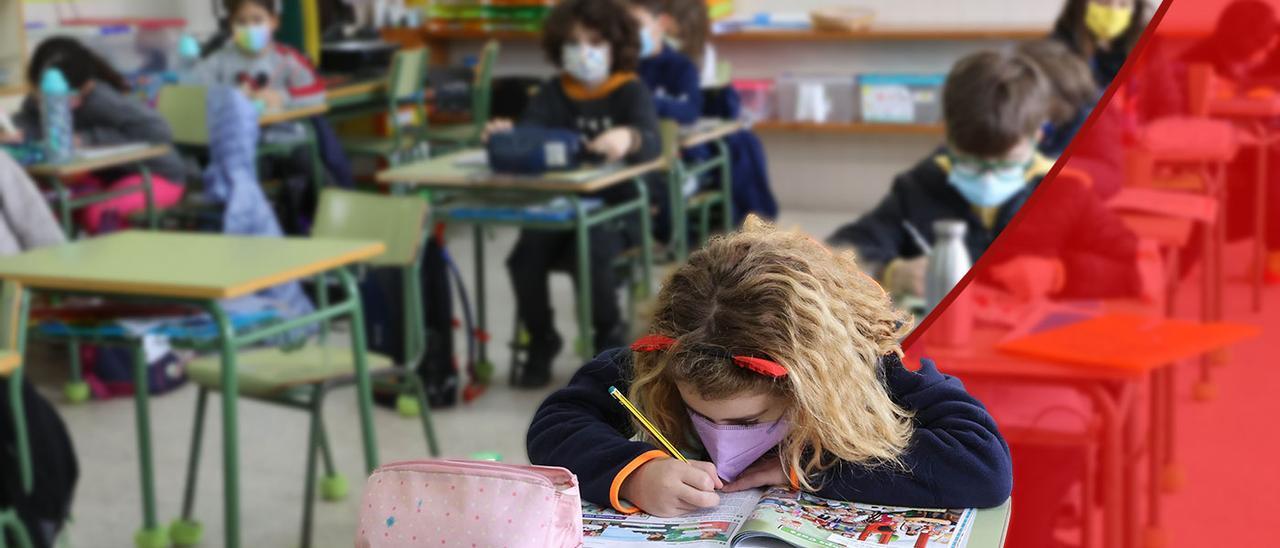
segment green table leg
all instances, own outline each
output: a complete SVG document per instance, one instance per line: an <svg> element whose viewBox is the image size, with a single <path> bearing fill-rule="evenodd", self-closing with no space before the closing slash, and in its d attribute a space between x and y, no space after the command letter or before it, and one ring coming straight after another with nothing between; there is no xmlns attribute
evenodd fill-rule
<svg viewBox="0 0 1280 548"><path fill-rule="evenodd" d="M149 414L149 397L146 355L140 340L132 348L134 376L135 422L138 450L140 481L143 499L143 528L135 534L135 545L139 548L166 548L169 543L169 535L167 529L159 526L156 516L156 505L154 489L154 471Z"/></svg>
<svg viewBox="0 0 1280 548"><path fill-rule="evenodd" d="M672 241L674 252L674 258L677 263L681 263L685 261L688 255L689 243L688 244L687 213L683 192L684 176L683 164L678 155L672 162L669 172L669 186L672 232Z"/></svg>
<svg viewBox="0 0 1280 548"><path fill-rule="evenodd" d="M595 354L593 334L594 327L593 323L591 287L593 282L590 275L590 254L589 227L587 213L580 197L575 194L568 196L575 211L575 227L577 275L577 300L579 331L579 343L581 355L585 359L591 359Z"/></svg>
<svg viewBox="0 0 1280 548"><path fill-rule="evenodd" d="M49 180L54 189L58 205L59 219L65 234L68 239L74 239L74 229L72 217L71 194L69 190L58 177L52 177Z"/></svg>
<svg viewBox="0 0 1280 548"><path fill-rule="evenodd" d="M153 179L152 175L148 167L142 163L137 164L141 178L145 204L145 210L148 227L153 230L158 228L158 214L155 202Z"/></svg>
<svg viewBox="0 0 1280 548"><path fill-rule="evenodd" d="M320 451L322 428L320 420L324 392L322 386L317 385L312 388L311 404L309 410L310 417L305 472L303 511L301 538L300 546L309 548L312 544L312 528L315 492L315 486L317 482L316 469L316 463L317 455Z"/></svg>
<svg viewBox="0 0 1280 548"><path fill-rule="evenodd" d="M733 231L735 227L734 212L732 172L730 153L727 143L723 138L715 142L720 156L721 166L721 190L723 202L723 222L724 232L727 234Z"/></svg>
<svg viewBox="0 0 1280 548"><path fill-rule="evenodd" d="M648 191L644 178L638 177L633 180L637 189L638 199L641 205L639 213L641 228L642 245L641 252L642 257L641 274L642 294L647 298L652 288L653 250L652 217L650 213Z"/></svg>
<svg viewBox="0 0 1280 548"><path fill-rule="evenodd" d="M71 378L64 388L64 395L70 403L76 404L88 401L91 395L89 385L84 381L79 339L72 337L68 343L68 348Z"/></svg>
<svg viewBox="0 0 1280 548"><path fill-rule="evenodd" d="M11 375L8 380L11 406L21 485L24 493L32 493L34 486L34 474L31 460L29 440L23 397L23 374L26 363L22 363ZM18 334L16 344L17 353L25 359L25 351L30 304L30 293L24 286L17 297L19 301L18 324L14 332Z"/></svg>
<svg viewBox="0 0 1280 548"><path fill-rule="evenodd" d="M208 391L200 387L198 391L195 416L183 498L181 517L170 524L170 533L172 542L178 546L194 546L200 544L203 534L203 526L194 517L195 490L196 490L203 435L205 410L207 405Z"/></svg>
<svg viewBox="0 0 1280 548"><path fill-rule="evenodd" d="M354 277L348 269L339 269L337 272L342 282L351 307L349 312L351 320L350 331L355 368L357 391L367 473L372 473L379 463L373 420L373 405L371 385L367 362L367 354L363 314L358 286Z"/></svg>
<svg viewBox="0 0 1280 548"><path fill-rule="evenodd" d="M240 546L238 443L238 395L236 343L236 334L228 316L217 301L207 302L207 307L219 328L221 359L221 395L223 431L224 529L226 548L236 548Z"/></svg>

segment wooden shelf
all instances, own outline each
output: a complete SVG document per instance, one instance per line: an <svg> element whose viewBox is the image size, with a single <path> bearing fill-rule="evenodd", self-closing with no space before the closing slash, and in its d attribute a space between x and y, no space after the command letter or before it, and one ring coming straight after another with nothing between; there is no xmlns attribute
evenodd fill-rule
<svg viewBox="0 0 1280 548"><path fill-rule="evenodd" d="M761 133L803 133L826 134L857 134L880 135L915 135L940 136L944 134L944 127L940 124L902 124L880 123L825 123L803 122L762 121L753 125L752 129Z"/></svg>
<svg viewBox="0 0 1280 548"><path fill-rule="evenodd" d="M874 28L866 31L854 32L821 31L813 30L752 30L717 34L712 37L713 41L736 42L767 41L808 42L874 41L963 41L986 40L1026 40L1046 37L1048 33L1047 29L1041 28L905 28Z"/></svg>
<svg viewBox="0 0 1280 548"><path fill-rule="evenodd" d="M878 41L965 41L988 40L1027 40L1046 37L1049 30L1042 28L882 28L859 32L841 32L806 30L753 30L716 34L711 37L711 41L738 42L764 41L807 42ZM503 40L529 40L538 38L541 33L532 31L502 31L456 30L437 31L423 30L426 40L482 40L492 38Z"/></svg>
<svg viewBox="0 0 1280 548"><path fill-rule="evenodd" d="M0 97L19 95L25 95L27 92L27 86L23 83L19 83L4 86L0 86Z"/></svg>

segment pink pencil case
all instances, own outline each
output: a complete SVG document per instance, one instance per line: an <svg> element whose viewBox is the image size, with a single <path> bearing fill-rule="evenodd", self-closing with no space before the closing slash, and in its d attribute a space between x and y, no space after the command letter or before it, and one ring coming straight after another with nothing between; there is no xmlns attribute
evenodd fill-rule
<svg viewBox="0 0 1280 548"><path fill-rule="evenodd" d="M492 462L441 459L398 462L379 467L367 480L361 506L356 548L428 546L501 548L532 547L579 547L582 543L581 501L576 477L565 468L509 465Z"/></svg>

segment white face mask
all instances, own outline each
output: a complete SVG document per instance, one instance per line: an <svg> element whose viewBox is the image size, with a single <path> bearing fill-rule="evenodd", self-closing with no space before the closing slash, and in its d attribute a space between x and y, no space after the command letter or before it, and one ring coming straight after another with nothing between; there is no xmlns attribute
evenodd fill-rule
<svg viewBox="0 0 1280 548"><path fill-rule="evenodd" d="M606 44L595 46L576 44L565 44L562 51L562 63L565 71L580 82L589 86L595 86L601 84L608 78L610 71L610 47Z"/></svg>

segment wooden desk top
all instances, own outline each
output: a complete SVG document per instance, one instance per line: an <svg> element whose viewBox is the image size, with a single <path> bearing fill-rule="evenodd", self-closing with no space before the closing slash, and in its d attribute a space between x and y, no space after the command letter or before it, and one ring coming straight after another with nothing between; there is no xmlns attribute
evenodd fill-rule
<svg viewBox="0 0 1280 548"><path fill-rule="evenodd" d="M379 80L363 81L350 82L326 89L326 98L331 102L337 102L355 96L383 92L387 89L388 81L384 79Z"/></svg>
<svg viewBox="0 0 1280 548"><path fill-rule="evenodd" d="M127 231L106 236L38 249L0 259L0 278L25 284L33 289L50 289L139 296L202 299L222 299L239 297L265 288L318 274L379 255L386 249L382 242L323 239L257 237L150 231Z"/></svg>
<svg viewBox="0 0 1280 548"><path fill-rule="evenodd" d="M99 170L127 165L160 157L169 153L171 149L168 145L149 145L148 147L129 150L120 153L103 156L84 158L74 158L70 161L62 163L49 163L32 165L26 168L31 175L41 177L69 177Z"/></svg>
<svg viewBox="0 0 1280 548"><path fill-rule="evenodd" d="M682 128L680 135L680 145L682 149L687 149L720 139L730 134L737 132L745 127L745 122L734 120L700 120L697 124L689 128Z"/></svg>
<svg viewBox="0 0 1280 548"><path fill-rule="evenodd" d="M311 106L285 110L281 111L269 111L264 113L259 119L259 126L266 126L299 120L327 113L329 108L327 104L320 104Z"/></svg>
<svg viewBox="0 0 1280 548"><path fill-rule="evenodd" d="M494 173L482 164L484 157L477 157L479 150L473 149L422 161L404 164L378 173L375 179L382 184L400 184L447 189L496 189L529 190L552 192L592 193L644 174L664 168L667 164L660 158L646 163L633 166L591 166L568 172L551 172L538 177L529 177Z"/></svg>

